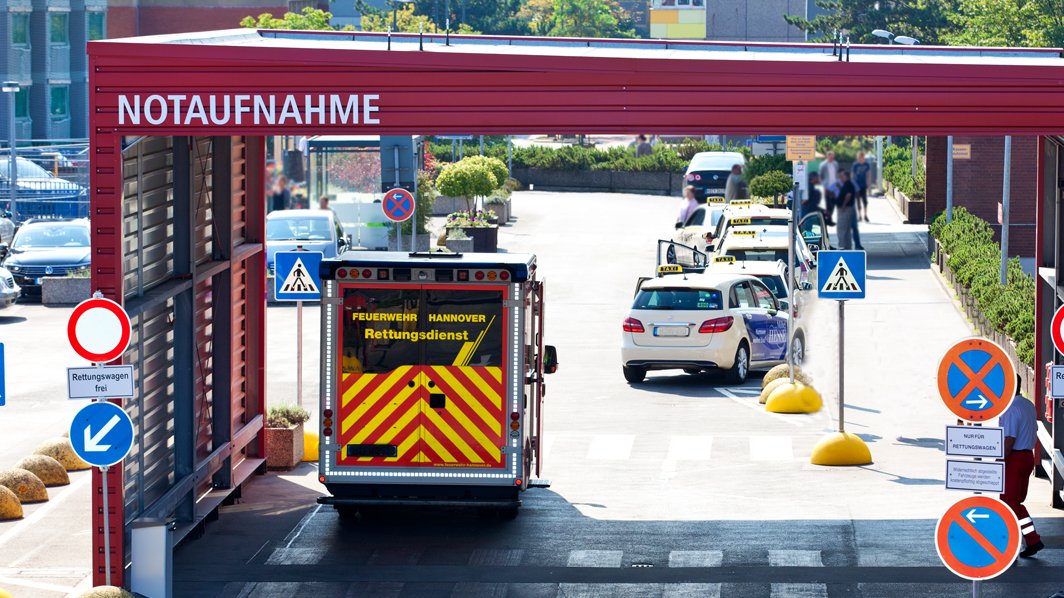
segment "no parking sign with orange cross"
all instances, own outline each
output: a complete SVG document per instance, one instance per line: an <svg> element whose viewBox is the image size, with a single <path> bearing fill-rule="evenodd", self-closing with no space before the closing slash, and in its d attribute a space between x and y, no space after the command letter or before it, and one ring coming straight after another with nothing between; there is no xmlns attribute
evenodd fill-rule
<svg viewBox="0 0 1064 598"><path fill-rule="evenodd" d="M999 416L1008 406L1016 392L1016 373L1010 358L1000 346L986 339L973 338L960 341L949 349L941 360L938 370L938 388L945 404L957 417L974 422L983 422Z"/></svg>

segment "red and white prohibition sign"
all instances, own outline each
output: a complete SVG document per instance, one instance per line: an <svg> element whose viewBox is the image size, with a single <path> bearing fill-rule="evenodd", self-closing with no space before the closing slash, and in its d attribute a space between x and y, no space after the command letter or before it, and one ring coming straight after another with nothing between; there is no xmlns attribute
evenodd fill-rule
<svg viewBox="0 0 1064 598"><path fill-rule="evenodd" d="M112 300L101 298L90 298L77 305L73 311L68 322L67 333L70 344L79 356L93 363L104 364L116 360L127 350L131 335L131 325L128 315L120 305Z"/></svg>
<svg viewBox="0 0 1064 598"><path fill-rule="evenodd" d="M1051 335L1052 341L1057 351L1064 355L1064 330L1061 329L1064 327L1064 306L1060 306L1055 313L1051 325Z"/></svg>

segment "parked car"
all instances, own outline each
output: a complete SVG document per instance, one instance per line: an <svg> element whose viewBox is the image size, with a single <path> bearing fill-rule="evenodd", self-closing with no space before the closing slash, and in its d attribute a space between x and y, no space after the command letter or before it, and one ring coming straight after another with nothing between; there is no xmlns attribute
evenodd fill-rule
<svg viewBox="0 0 1064 598"><path fill-rule="evenodd" d="M0 203L6 210L14 212L17 219L21 222L35 218L80 218L88 215L88 197L87 190L79 184L57 177L31 160L19 157L16 162L17 187L15 197L18 206L11 206L11 183L9 175L10 157L0 157Z"/></svg>
<svg viewBox="0 0 1064 598"><path fill-rule="evenodd" d="M706 202L708 197L717 196L723 197L725 193L727 180L733 166L737 164L745 167L746 163L745 155L738 152L699 152L694 155L685 173L686 184L694 187L696 200L700 202Z"/></svg>
<svg viewBox="0 0 1064 598"><path fill-rule="evenodd" d="M719 243L715 257L731 257L737 261L763 261L788 263L788 248L787 244L788 226L748 226L744 225L729 228ZM805 243L800 234L794 236L795 249L794 258L797 269L795 273L795 283L801 285L809 281L811 277L815 278L816 258Z"/></svg>
<svg viewBox="0 0 1064 598"><path fill-rule="evenodd" d="M267 270L272 274L274 266L274 256L279 251L291 251L300 248L304 250L322 252L325 258L335 258L351 243L339 219L332 210L292 209L294 210L277 210L268 214L266 220Z"/></svg>
<svg viewBox="0 0 1064 598"><path fill-rule="evenodd" d="M681 226L675 230L672 238L674 242L706 251L707 239L712 237L712 233L716 228L725 210L725 205L721 203L707 203L696 207Z"/></svg>
<svg viewBox="0 0 1064 598"><path fill-rule="evenodd" d="M630 383L642 383L648 371L680 369L691 374L709 370L723 370L732 384L744 383L751 368L770 367L786 361L788 309L782 309L773 293L757 277L733 274L691 274L679 273L648 280L642 284L624 321L621 352L623 376Z"/></svg>
<svg viewBox="0 0 1064 598"><path fill-rule="evenodd" d="M21 289L15 281L11 273L6 268L0 267L0 309L5 308L15 303L21 297Z"/></svg>
<svg viewBox="0 0 1064 598"><path fill-rule="evenodd" d="M18 229L3 261L2 265L10 271L15 281L27 295L39 295L41 291L41 279L47 276L64 276L74 274L87 274L90 266L90 232L88 219L69 219L65 220L29 220Z"/></svg>

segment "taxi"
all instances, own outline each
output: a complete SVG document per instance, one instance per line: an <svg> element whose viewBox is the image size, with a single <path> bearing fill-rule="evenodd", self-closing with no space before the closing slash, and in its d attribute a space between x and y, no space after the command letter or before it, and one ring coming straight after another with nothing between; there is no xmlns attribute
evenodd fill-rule
<svg viewBox="0 0 1064 598"><path fill-rule="evenodd" d="M719 256L712 259L706 266L704 271L709 274L727 274L755 276L769 288L776 297L781 309L790 311L790 316L794 322L794 336L792 340L792 351L795 363L800 365L804 360L807 349L804 328L805 297L803 291L813 290L812 284L807 282L793 290L793 299L789 296L786 281L786 266L784 261L737 261L733 256Z"/></svg>
<svg viewBox="0 0 1064 598"><path fill-rule="evenodd" d="M696 207L684 222L677 227L671 240L678 243L704 251L707 245L707 234L711 238L711 233L715 230L725 211L726 207L724 203L708 202ZM718 198L709 198L713 200Z"/></svg>
<svg viewBox="0 0 1064 598"><path fill-rule="evenodd" d="M623 375L629 383L641 383L649 370L682 370L689 373L705 371L723 371L731 383L742 384L751 370L773 366L786 361L788 310L781 307L774 293L758 277L732 273L714 273L686 274L679 265L663 265L658 269L662 276L644 281L636 295L629 313L623 322L621 355Z"/></svg>
<svg viewBox="0 0 1064 598"><path fill-rule="evenodd" d="M764 261L771 262L781 261L786 265L788 258L788 247L787 240L790 229L786 226L736 226L728 230L720 241L714 257L731 257L740 262ZM795 233L795 284L801 287L810 282L810 278L815 275L816 257L810 250L801 234Z"/></svg>

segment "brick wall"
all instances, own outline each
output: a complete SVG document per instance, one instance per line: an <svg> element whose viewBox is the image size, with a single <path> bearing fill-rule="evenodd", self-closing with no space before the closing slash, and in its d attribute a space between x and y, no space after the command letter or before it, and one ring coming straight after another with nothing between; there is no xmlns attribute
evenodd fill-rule
<svg viewBox="0 0 1064 598"><path fill-rule="evenodd" d="M990 223L995 232L995 239L1000 240L1000 226L998 222L998 205L1002 199L1004 146L1004 137L968 137L954 136L954 144L971 144L971 160L954 160L953 203L955 207L961 206ZM1035 225L1037 160L1036 156L1037 138L1032 136L1014 136L1012 142L1009 248L1010 256L1033 257L1035 249ZM934 214L945 210L947 137L929 137L927 141L927 177L926 209L929 220Z"/></svg>

